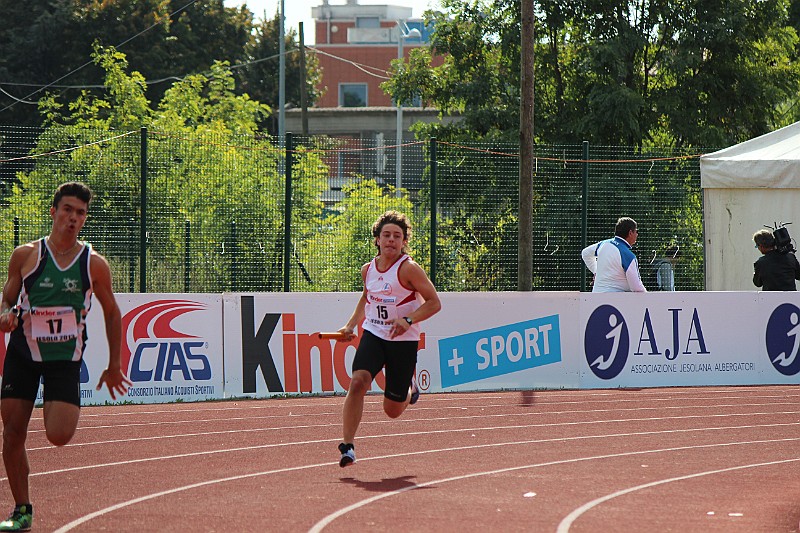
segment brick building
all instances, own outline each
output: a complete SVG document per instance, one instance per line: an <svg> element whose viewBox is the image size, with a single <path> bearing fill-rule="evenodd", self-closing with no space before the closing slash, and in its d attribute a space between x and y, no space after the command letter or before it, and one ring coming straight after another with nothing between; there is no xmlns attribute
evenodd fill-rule
<svg viewBox="0 0 800 533"><path fill-rule="evenodd" d="M373 177L380 183L395 184L402 179L402 187L413 189L420 185L422 152L422 145L402 146L401 179L396 166L396 153L398 124L404 144L414 140L408 129L415 121L434 122L440 120L437 109L419 107L419 102L404 106L400 113L391 98L379 86L387 79L391 61L398 58L400 53L407 58L410 50L428 43L430 31L419 18L412 19L412 8L393 5L362 5L356 0L348 0L343 4L332 4L327 0L322 0L322 4L311 9L315 24L315 49L322 75L320 84L325 90L320 100L308 112L309 134L325 134L338 139L349 148L337 155L338 161L327 161L331 169L331 192L327 200L334 202L341 196L336 192L355 176ZM291 109L286 111L286 131L301 132L301 110ZM456 118L448 117L442 120L452 121Z"/></svg>

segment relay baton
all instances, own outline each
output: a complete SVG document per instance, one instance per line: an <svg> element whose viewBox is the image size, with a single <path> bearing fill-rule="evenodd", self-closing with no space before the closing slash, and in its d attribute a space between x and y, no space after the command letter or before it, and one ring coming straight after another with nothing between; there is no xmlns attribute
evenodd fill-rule
<svg viewBox="0 0 800 533"><path fill-rule="evenodd" d="M338 332L322 332L318 333L318 337L322 339L347 340L349 339L344 333L336 331Z"/></svg>

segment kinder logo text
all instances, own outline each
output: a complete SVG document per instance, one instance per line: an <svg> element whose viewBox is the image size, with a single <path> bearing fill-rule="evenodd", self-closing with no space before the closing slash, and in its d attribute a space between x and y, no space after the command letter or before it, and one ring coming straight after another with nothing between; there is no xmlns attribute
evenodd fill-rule
<svg viewBox="0 0 800 533"><path fill-rule="evenodd" d="M133 382L207 381L212 379L212 367L207 355L208 344L197 336L175 330L172 325L174 319L188 313L206 310L205 304L186 300L157 300L140 306L125 314L123 318L123 330L125 337L122 346L122 368L127 371L129 379Z"/></svg>
<svg viewBox="0 0 800 533"><path fill-rule="evenodd" d="M783 375L792 376L800 372L800 358L797 354L800 350L800 309L795 305L787 303L777 307L772 313L767 324L766 335L766 348L769 359L774 368Z"/></svg>
<svg viewBox="0 0 800 533"><path fill-rule="evenodd" d="M558 314L546 317L439 340L440 371L443 388L472 382L492 377L511 373L561 361L561 342Z"/></svg>
<svg viewBox="0 0 800 533"><path fill-rule="evenodd" d="M346 343L328 339L320 339L317 332L305 333L296 331L296 313L267 313L256 318L254 298L250 296L241 296L242 349L242 392L246 394L256 394L259 375L270 393L295 393L328 392L347 390L350 384L350 369L346 359L349 348L353 354L360 341L360 334ZM375 377L375 383L382 391L385 387L385 379L382 372ZM275 337L280 339L280 352L273 353ZM425 337L423 333L418 345L421 351L425 346ZM275 362L283 362L283 376L279 370L279 365Z"/></svg>

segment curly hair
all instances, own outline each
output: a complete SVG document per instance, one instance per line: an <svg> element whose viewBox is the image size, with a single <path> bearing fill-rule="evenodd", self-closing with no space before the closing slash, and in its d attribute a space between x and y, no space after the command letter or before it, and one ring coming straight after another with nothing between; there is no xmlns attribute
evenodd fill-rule
<svg viewBox="0 0 800 533"><path fill-rule="evenodd" d="M400 227L403 232L404 239L407 243L411 239L412 228L408 217L403 213L393 210L389 210L380 215L373 225L372 228L372 233L376 247L378 248L378 253L380 253L380 248L378 245L378 239L383 228L387 224L394 224ZM407 248L404 244L402 251L406 253L408 252Z"/></svg>

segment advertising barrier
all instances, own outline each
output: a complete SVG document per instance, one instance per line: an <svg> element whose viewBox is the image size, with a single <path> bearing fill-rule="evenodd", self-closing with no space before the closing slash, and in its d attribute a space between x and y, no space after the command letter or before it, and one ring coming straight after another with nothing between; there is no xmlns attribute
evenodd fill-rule
<svg viewBox="0 0 800 533"><path fill-rule="evenodd" d="M423 392L501 390L781 384L800 383L800 292L688 292L596 294L567 292L441 293L442 312L421 323L422 335L415 377ZM320 337L320 332L335 332L351 315L360 293L227 293L223 295L195 294L117 294L123 317L122 368L134 386L118 402L155 403L244 397L344 393L349 386L352 361L360 335L347 343ZM102 311L96 301L87 321L89 341L81 376L83 404L113 403L106 389L95 391L96 381L108 362ZM381 373L373 384L373 392L383 391L384 381ZM0 344L0 360L5 356L5 343Z"/></svg>
<svg viewBox="0 0 800 533"><path fill-rule="evenodd" d="M82 405L129 402L140 403L160 403L216 399L224 397L223 384L222 295L185 294L117 294L116 298L122 314L121 368L132 384L127 394L113 401L105 385L101 390L96 390L97 381L108 363L108 351L102 307L94 299L86 324L88 338L80 373ZM8 335L0 348L0 360L4 360ZM42 402L42 387L36 401Z"/></svg>

